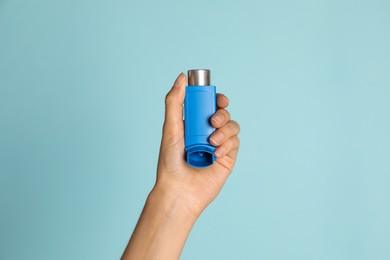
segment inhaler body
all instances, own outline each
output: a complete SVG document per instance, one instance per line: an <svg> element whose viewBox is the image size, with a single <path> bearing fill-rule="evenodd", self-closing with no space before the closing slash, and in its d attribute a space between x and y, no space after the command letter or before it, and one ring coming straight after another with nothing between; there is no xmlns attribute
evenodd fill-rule
<svg viewBox="0 0 390 260"><path fill-rule="evenodd" d="M210 136L215 130L215 128L211 126L210 119L212 115L216 112L216 87L210 84L210 72L207 70L190 70L188 73L188 85L186 88L186 93L184 105L185 138L185 149L187 162L191 167L202 168L207 167L213 164L215 160L214 150L217 148L208 142Z"/></svg>

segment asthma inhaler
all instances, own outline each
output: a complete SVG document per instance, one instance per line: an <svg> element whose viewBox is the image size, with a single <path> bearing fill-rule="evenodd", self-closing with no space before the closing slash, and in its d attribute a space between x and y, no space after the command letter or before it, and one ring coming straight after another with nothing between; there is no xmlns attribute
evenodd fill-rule
<svg viewBox="0 0 390 260"><path fill-rule="evenodd" d="M216 159L214 153L216 147L210 144L208 140L210 135L215 131L210 122L210 118L216 111L216 87L210 84L210 71L202 69L200 70L188 70L188 85L186 88L186 93L184 105L185 139L185 149L187 162L191 167L202 168L207 167L213 164Z"/></svg>

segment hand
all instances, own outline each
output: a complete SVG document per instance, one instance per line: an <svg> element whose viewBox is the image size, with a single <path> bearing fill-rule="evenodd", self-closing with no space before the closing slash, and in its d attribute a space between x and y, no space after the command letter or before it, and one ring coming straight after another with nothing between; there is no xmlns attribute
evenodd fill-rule
<svg viewBox="0 0 390 260"><path fill-rule="evenodd" d="M186 77L182 72L176 80L172 88L166 97L166 112L157 170L157 178L155 186L149 195L139 220L131 238L123 254L121 259L178 259L188 236L198 216L217 195L234 167L237 156L239 145L238 133L240 129L239 124L231 120L229 114L225 109L228 105L228 99L222 94L217 94L217 103L218 109L211 119L211 124L217 129L210 137L210 143L216 146L215 154L217 159L211 167L199 169L190 167L185 160L184 126L183 119L183 105L185 94Z"/></svg>
<svg viewBox="0 0 390 260"><path fill-rule="evenodd" d="M240 127L238 123L230 119L230 113L225 109L228 105L229 101L223 94L217 94L217 111L212 117L210 121L213 127L217 129L210 137L209 142L216 147L215 154L217 158L213 165L207 168L194 168L188 165L185 159L184 125L183 118L183 104L185 96L186 77L182 72L177 78L173 86L167 95L165 101L165 119L158 163L157 172L157 181L154 190L161 190L167 193L171 193L173 197L180 199L186 208L196 216L199 216L204 209L209 205L218 194L234 167L236 160L239 147L239 140L238 136Z"/></svg>

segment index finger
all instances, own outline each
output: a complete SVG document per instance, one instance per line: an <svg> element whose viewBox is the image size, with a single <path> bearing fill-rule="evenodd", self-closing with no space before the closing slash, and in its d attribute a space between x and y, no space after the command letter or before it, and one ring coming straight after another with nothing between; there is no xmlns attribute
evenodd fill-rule
<svg viewBox="0 0 390 260"><path fill-rule="evenodd" d="M216 97L217 101L217 106L218 108L222 108L222 109L227 107L229 104L229 100L225 95L221 93L217 93Z"/></svg>

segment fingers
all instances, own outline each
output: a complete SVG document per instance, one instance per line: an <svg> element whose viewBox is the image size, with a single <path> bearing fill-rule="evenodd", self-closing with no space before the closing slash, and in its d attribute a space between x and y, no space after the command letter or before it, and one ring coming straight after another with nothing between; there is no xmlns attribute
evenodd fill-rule
<svg viewBox="0 0 390 260"><path fill-rule="evenodd" d="M217 146L221 145L223 143L231 137L239 134L240 130L240 126L236 121L232 120L230 120L227 124L222 127L218 129L210 136L209 140L212 145Z"/></svg>
<svg viewBox="0 0 390 260"><path fill-rule="evenodd" d="M239 137L236 135L234 136L233 136L228 139L217 148L214 153L215 154L217 158L221 158L230 153L234 151L238 150L240 143Z"/></svg>
<svg viewBox="0 0 390 260"><path fill-rule="evenodd" d="M229 105L229 101L227 97L223 94L219 93L217 93L217 98L216 96L217 102L217 107L220 108L225 108Z"/></svg>
<svg viewBox="0 0 390 260"><path fill-rule="evenodd" d="M219 128L223 126L230 121L230 114L227 110L223 109L218 109L215 114L211 117L210 121L213 127L218 128Z"/></svg>
<svg viewBox="0 0 390 260"><path fill-rule="evenodd" d="M164 135L172 136L177 135L182 127L183 121L183 107L182 105L184 101L185 95L186 76L182 72L177 78L174 83L171 89L167 94L165 100L165 120L163 129Z"/></svg>
<svg viewBox="0 0 390 260"><path fill-rule="evenodd" d="M213 127L218 128L222 127L223 126L230 121L230 114L227 110L223 109L225 108L229 105L229 101L227 97L223 94L219 93L217 95L217 105L218 109L215 114L211 117L210 121Z"/></svg>

